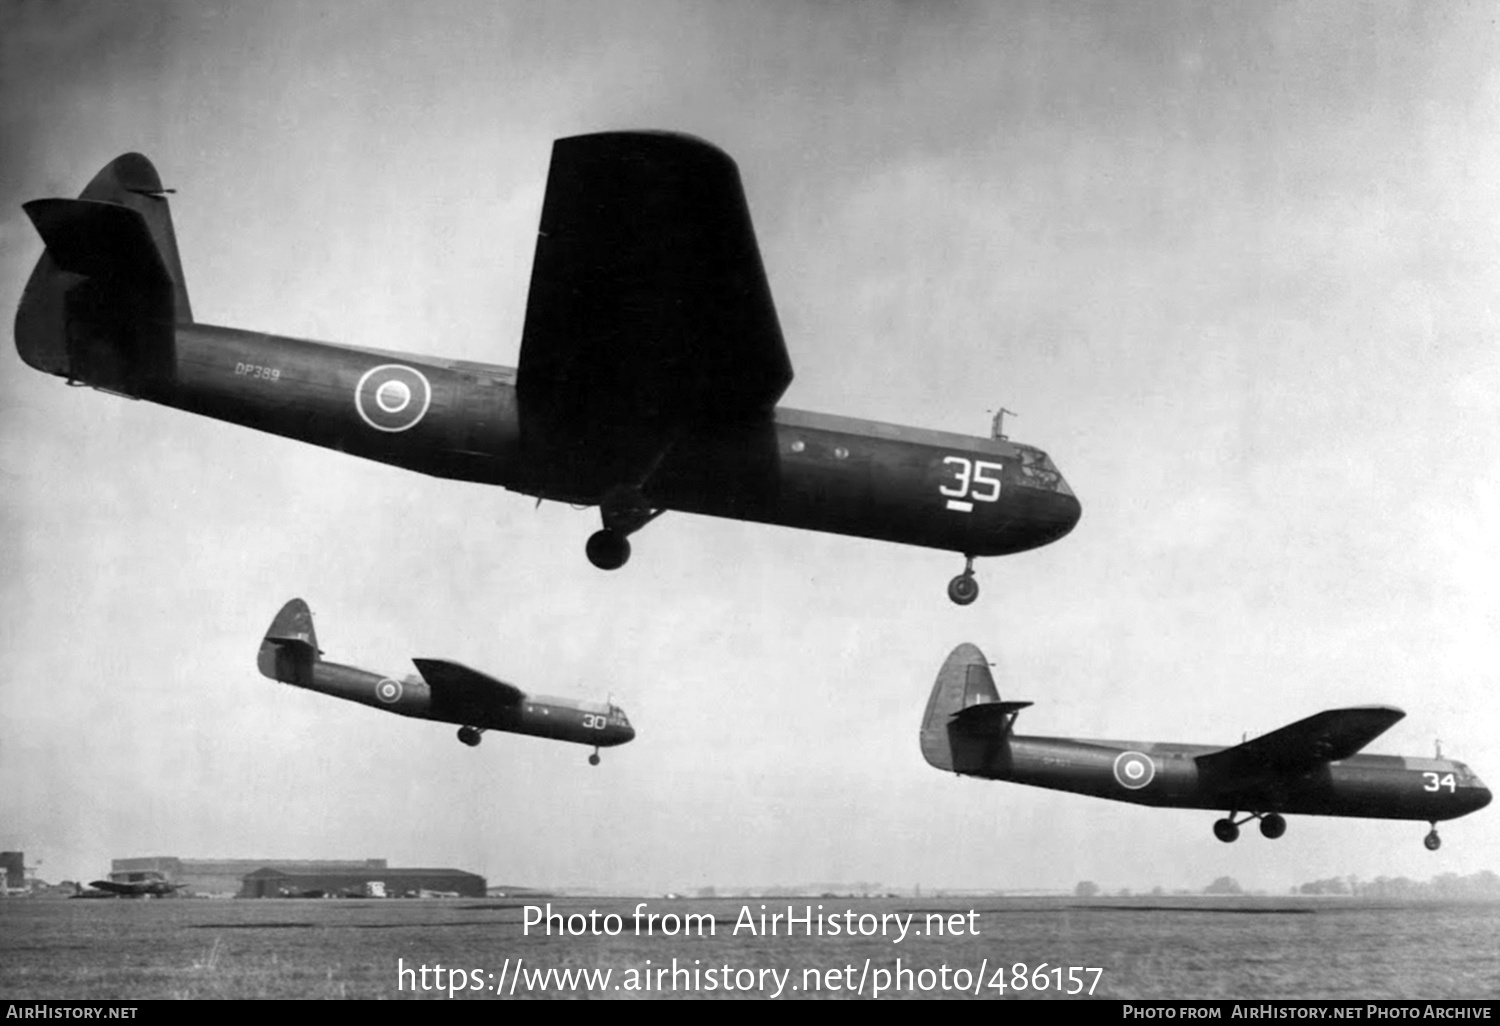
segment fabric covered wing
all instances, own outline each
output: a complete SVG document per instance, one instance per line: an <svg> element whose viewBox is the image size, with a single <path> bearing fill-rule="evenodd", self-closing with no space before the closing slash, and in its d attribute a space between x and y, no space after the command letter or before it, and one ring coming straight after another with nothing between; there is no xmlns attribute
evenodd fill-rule
<svg viewBox="0 0 1500 1026"><path fill-rule="evenodd" d="M97 880L90 882L89 887L115 894L130 894L136 892L140 889L129 884L106 880Z"/></svg>
<svg viewBox="0 0 1500 1026"><path fill-rule="evenodd" d="M1326 763L1346 758L1358 752L1405 715L1403 711L1391 707L1369 706L1325 711L1233 747L1196 757L1201 772L1216 776L1224 775L1256 779L1267 775L1306 772Z"/></svg>
<svg viewBox="0 0 1500 1026"><path fill-rule="evenodd" d="M768 414L793 377L736 165L722 150L690 136L659 132L613 132L560 139L554 145L533 268L517 381L525 459L535 472L603 487L640 483L628 479L647 470L674 438L697 424L718 423Z"/></svg>
<svg viewBox="0 0 1500 1026"><path fill-rule="evenodd" d="M456 663L442 660L414 658L413 662L431 690L433 712L440 718L457 720L466 719L479 720L515 706L524 700L525 696L518 688Z"/></svg>

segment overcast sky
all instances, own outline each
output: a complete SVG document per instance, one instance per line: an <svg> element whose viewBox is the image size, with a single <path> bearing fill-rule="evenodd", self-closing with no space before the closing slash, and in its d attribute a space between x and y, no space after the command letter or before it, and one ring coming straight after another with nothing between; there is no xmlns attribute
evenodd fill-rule
<svg viewBox="0 0 1500 1026"><path fill-rule="evenodd" d="M942 774L921 760L916 732L934 674L953 645L972 640L994 661L1002 697L1033 700L1020 732L1228 744L1330 707L1378 702L1409 713L1371 752L1430 756L1435 738L1492 783L1500 776L1499 599L1500 74L1494 11L1487 4L983 4L9 3L0 4L0 311L12 312L41 245L19 204L74 194L117 153L146 152L168 185L194 313L202 322L515 366L551 140L603 128L665 128L703 135L737 158L796 375L788 406L981 435L998 404L1019 412L1009 434L1050 452L1084 505L1076 531L1044 550L980 563L981 600L961 610L943 595L962 558L949 553L671 513L637 536L628 568L604 575L582 555L598 515L483 486L441 481L43 377L0 351L0 847L22 849L47 879L98 877L123 856L366 858L475 870L495 882L650 891L855 879L929 888L1201 887L1222 874L1273 891L1329 875L1416 877L1498 868L1500 816L1494 808L1444 826L1441 853L1422 849L1426 823L1294 818L1284 839L1216 842L1210 812L1158 810ZM496 734L466 749L447 725L403 719L264 680L253 657L272 615L293 595L309 601L328 657L388 673L408 673L413 655L454 659L538 692L623 703L639 736L590 769L583 747Z"/></svg>

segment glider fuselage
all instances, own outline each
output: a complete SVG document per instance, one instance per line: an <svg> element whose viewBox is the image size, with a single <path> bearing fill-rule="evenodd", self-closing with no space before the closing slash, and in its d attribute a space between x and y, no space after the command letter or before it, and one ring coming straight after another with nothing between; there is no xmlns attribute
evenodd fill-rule
<svg viewBox="0 0 1500 1026"><path fill-rule="evenodd" d="M667 509L901 542L982 556L1011 554L1042 546L1065 535L1078 520L1080 504L1044 452L1013 443L776 407L771 416L712 425L676 440L641 488L650 505ZM595 506L607 498L588 474L568 475L552 450L533 452L522 424L514 369L321 343L195 323L175 326L175 372L135 389L138 398L439 477L496 485L541 498ZM128 395L129 382L87 381Z"/></svg>
<svg viewBox="0 0 1500 1026"><path fill-rule="evenodd" d="M318 659L305 681L295 680L284 681L300 687L400 715L487 730L493 730L609 748L631 740L635 733L621 709L607 704L540 695L526 694L518 703L445 703L424 680L409 674L401 679Z"/></svg>
<svg viewBox="0 0 1500 1026"><path fill-rule="evenodd" d="M1151 806L1233 811L1242 810L1333 816L1441 821L1463 816L1490 803L1490 792L1464 762L1360 753L1298 774L1263 783L1221 778L1200 770L1197 757L1221 751L1223 746L1019 736L1011 736L1000 742L984 763L958 773ZM1132 766L1142 767L1132 778Z"/></svg>

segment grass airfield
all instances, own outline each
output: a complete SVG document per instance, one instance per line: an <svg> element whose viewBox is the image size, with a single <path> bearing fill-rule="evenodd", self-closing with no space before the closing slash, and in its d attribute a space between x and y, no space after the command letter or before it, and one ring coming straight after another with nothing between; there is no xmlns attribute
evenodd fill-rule
<svg viewBox="0 0 1500 1026"><path fill-rule="evenodd" d="M1500 994L1500 904L1380 903L1340 898L969 898L763 898L696 900L613 898L390 900L13 900L0 902L0 997L11 999L329 998L449 1000L535 997L871 997L1068 999L1069 988L1110 999L1481 999ZM573 931L525 926L528 905L546 906L572 920ZM789 908L825 931L808 937L807 928L759 920ZM1015 987L1017 962L1027 969L1025 990ZM639 936L634 912L645 901ZM1067 975L1072 966L1101 972Z"/></svg>

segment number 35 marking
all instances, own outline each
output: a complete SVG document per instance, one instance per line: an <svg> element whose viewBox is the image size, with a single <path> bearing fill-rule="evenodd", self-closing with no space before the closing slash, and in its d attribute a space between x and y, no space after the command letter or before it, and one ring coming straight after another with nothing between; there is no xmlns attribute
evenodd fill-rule
<svg viewBox="0 0 1500 1026"><path fill-rule="evenodd" d="M1456 783L1453 773L1448 773L1440 777L1438 773L1429 771L1422 774L1426 781L1423 790L1429 792L1436 792L1445 786L1451 793L1456 793Z"/></svg>
<svg viewBox="0 0 1500 1026"><path fill-rule="evenodd" d="M974 501L993 502L998 500L1001 489L1000 473L1003 469L1001 463L986 461L972 461L963 457L949 456L944 458L943 464L954 467L955 477L951 485L940 485L939 492L948 499L947 508L955 511L972 512Z"/></svg>

